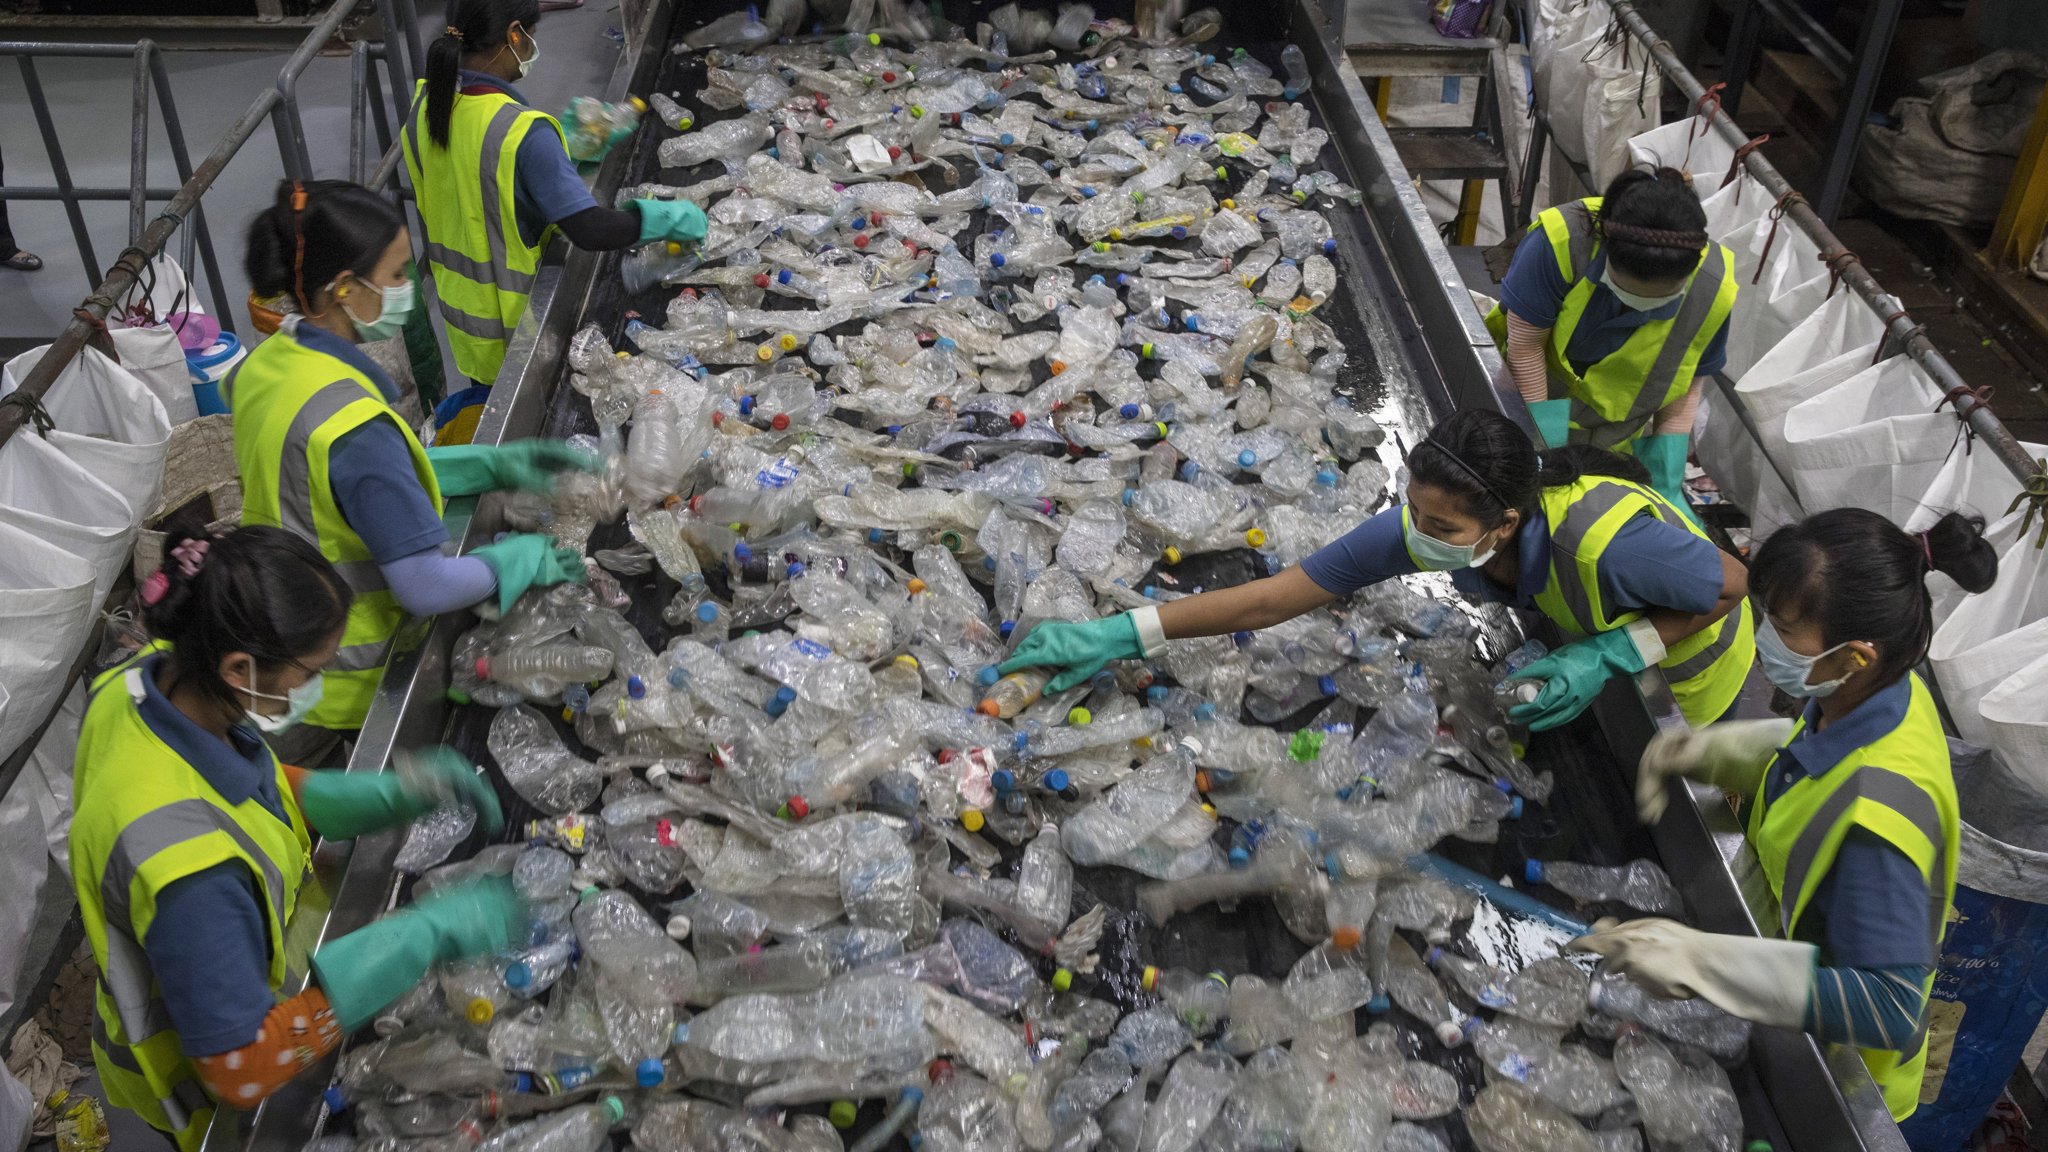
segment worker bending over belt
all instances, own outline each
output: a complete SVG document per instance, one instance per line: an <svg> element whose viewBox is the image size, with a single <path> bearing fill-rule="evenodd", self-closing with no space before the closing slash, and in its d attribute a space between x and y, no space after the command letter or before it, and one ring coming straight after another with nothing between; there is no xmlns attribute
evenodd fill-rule
<svg viewBox="0 0 2048 1152"><path fill-rule="evenodd" d="M661 240L701 241L706 233L705 215L688 201L635 200L624 211L599 206L571 161L562 127L554 117L528 106L512 82L527 78L542 52L534 34L540 16L540 0L451 0L444 32L429 45L425 72L401 137L425 233L425 252L458 370L482 386L495 382L510 335L527 309L543 249L556 229L585 250L608 251Z"/></svg>
<svg viewBox="0 0 2048 1152"><path fill-rule="evenodd" d="M1985 590L1996 578L1997 556L1981 535L1982 522L1951 512L1924 533L1906 534L1873 511L1829 510L1772 535L1758 554L1749 583L1761 615L1756 644L1765 673L1778 688L1805 701L1800 719L1727 722L1696 732L1658 734L1646 748L1638 776L1638 803L1645 823L1657 821L1666 807L1668 778L1687 776L1748 797L1746 830L1778 906L1782 939L1703 933L1664 919L1602 924L1577 943L1660 995L1704 997L1735 1015L1857 1047L1896 1120L1916 1109L1926 1058L1927 1009L1941 940L1955 891L1960 822L1947 745L1933 698L1912 669L1926 654L1934 624L1925 578L1938 570L1970 593Z"/></svg>
<svg viewBox="0 0 2048 1152"><path fill-rule="evenodd" d="M1110 660L1157 656L1166 641L1271 627L1382 580L1418 571L1445 570L1466 593L1542 611L1577 640L1526 667L1518 677L1546 681L1536 699L1512 709L1511 717L1542 731L1579 716L1610 677L1661 665L1688 720L1702 725L1728 710L1739 690L1754 651L1744 569L1645 483L1635 461L1580 444L1537 454L1527 435L1499 413L1468 409L1441 422L1409 455L1407 503L1385 510L1291 568L1264 579L1080 624L1050 620L1035 627L1001 668L1064 667L1048 687L1057 692L1085 680Z"/></svg>
<svg viewBox="0 0 2048 1152"><path fill-rule="evenodd" d="M1650 472L1652 486L1684 511L1682 481L1702 381L1724 367L1728 319L1737 291L1732 254L1707 238L1705 213L1683 173L1671 168L1625 171L1611 182L1604 194L1542 211L1519 246L1487 323L1547 446L1579 441L1636 455Z"/></svg>
<svg viewBox="0 0 2048 1152"><path fill-rule="evenodd" d="M306 876L313 835L342 840L406 821L458 799L472 805L488 832L503 826L497 797L460 756L443 747L403 756L400 773L309 772L282 764L264 741L309 711L349 622L349 586L309 542L277 528L251 527L212 540L172 532L163 568L143 584L144 619L154 642L95 680L76 754L70 862L82 918L99 972L91 1049L108 1099L172 1136L182 1150L199 1148L217 1103L249 1109L334 1049L342 1037L415 985L436 963L499 951L523 937L524 914L507 880L497 878L449 888L326 945L311 957L312 983L300 994L277 1000L290 972L306 972L306 956L288 956L286 928Z"/></svg>
<svg viewBox="0 0 2048 1152"><path fill-rule="evenodd" d="M443 498L502 488L548 489L558 468L598 466L596 460L554 441L425 449L390 405L397 393L388 375L357 348L358 342L396 334L413 305L414 287L403 274L411 250L401 218L385 198L350 182L282 182L276 204L251 221L245 270L257 295L287 295L297 307L225 380L246 524L281 526L314 543L355 594L344 635L325 682L325 696L276 749L288 762L322 767L346 733L360 728L382 672L389 643L406 613L427 616L475 604L495 592L505 608L529 587L584 578L581 556L541 535L512 535L460 557L444 555Z"/></svg>

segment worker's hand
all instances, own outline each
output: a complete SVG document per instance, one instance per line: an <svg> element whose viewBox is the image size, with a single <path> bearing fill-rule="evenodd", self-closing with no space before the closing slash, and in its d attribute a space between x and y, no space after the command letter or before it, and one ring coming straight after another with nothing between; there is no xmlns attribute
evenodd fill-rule
<svg viewBox="0 0 2048 1152"><path fill-rule="evenodd" d="M530 588L585 580L587 573L578 550L560 545L552 538L541 534L515 533L470 552L490 566L497 578L497 589L500 612L506 611Z"/></svg>
<svg viewBox="0 0 2048 1152"><path fill-rule="evenodd" d="M559 440L539 438L492 446L470 444L432 447L426 451L444 496L470 495L492 490L519 490L546 493L552 490L557 473L572 468L588 472L600 471L603 463L594 455Z"/></svg>
<svg viewBox="0 0 2048 1152"><path fill-rule="evenodd" d="M1683 487L1690 437L1686 434L1668 433L1648 436L1637 441L1634 450L1637 458L1650 473L1652 487L1670 503L1697 523L1697 515L1691 507Z"/></svg>
<svg viewBox="0 0 2048 1152"><path fill-rule="evenodd" d="M439 889L361 929L323 945L312 957L312 968L345 1032L355 1030L408 991L437 964L499 952L527 936L528 912L506 877L492 876Z"/></svg>
<svg viewBox="0 0 2048 1152"><path fill-rule="evenodd" d="M702 241L707 235L708 223L704 212L697 204L686 200L641 199L632 201L640 214L641 228L638 243L645 244L664 240L688 242Z"/></svg>
<svg viewBox="0 0 2048 1152"><path fill-rule="evenodd" d="M1790 1028L1803 1027L1810 999L1817 949L1815 945L1783 940L1702 932L1670 920L1654 918L1622 922L1609 918L1597 922L1589 934L1570 941L1569 949L1600 954L1605 958L1604 968L1625 975L1651 994L1672 999L1703 998L1733 1015L1759 1023Z"/></svg>
<svg viewBox="0 0 2048 1152"><path fill-rule="evenodd" d="M1664 655L1653 628L1639 620L1625 627L1591 635L1567 645L1524 667L1514 675L1514 680L1543 681L1535 699L1511 708L1508 718L1540 732L1563 725L1583 713L1613 675L1633 675ZM1654 651L1643 652L1643 643L1654 643Z"/></svg>
<svg viewBox="0 0 2048 1152"><path fill-rule="evenodd" d="M473 809L489 834L496 835L503 827L502 812L495 793L461 754L444 747L395 754L391 772L354 773L338 770L307 771L298 777L295 791L303 813L311 827L326 839L344 840L405 822L454 802L465 802Z"/></svg>
<svg viewBox="0 0 2048 1152"><path fill-rule="evenodd" d="M1646 825L1659 821L1669 802L1668 781L1673 777L1687 777L1731 791L1754 794L1773 755L1790 739L1794 726L1793 720L1775 719L1722 722L1694 731L1660 732L1649 741L1639 763L1637 786L1638 815Z"/></svg>
<svg viewBox="0 0 2048 1152"><path fill-rule="evenodd" d="M1570 399L1556 399L1540 401L1527 405L1540 438L1542 448L1556 448L1564 446L1568 442L1570 423Z"/></svg>
<svg viewBox="0 0 2048 1152"><path fill-rule="evenodd" d="M998 671L1006 675L1019 669L1035 667L1064 669L1047 684L1047 691L1057 693L1086 681L1112 660L1136 658L1143 654L1137 629L1128 612L1078 623L1050 620L1038 624L1026 637L1012 656L999 665Z"/></svg>

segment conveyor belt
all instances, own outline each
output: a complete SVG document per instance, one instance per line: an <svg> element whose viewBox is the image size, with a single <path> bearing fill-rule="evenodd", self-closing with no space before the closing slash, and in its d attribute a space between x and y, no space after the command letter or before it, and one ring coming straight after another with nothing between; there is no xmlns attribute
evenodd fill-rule
<svg viewBox="0 0 2048 1152"><path fill-rule="evenodd" d="M1271 4L1239 0L1225 5L1222 44L1240 44L1272 65L1288 40L1304 46L1315 81L1310 100L1315 121L1330 131L1348 181L1364 192L1364 208L1327 210L1338 245L1339 291L1321 312L1351 353L1344 389L1395 434L1382 451L1388 465L1439 415L1462 405L1501 406L1491 387L1499 360L1355 76L1341 59L1342 32L1313 0L1295 0L1276 29ZM1446 844L1445 854L1485 875L1517 875L1527 857L1611 863L1659 855L1687 897L1696 922L1719 930L1741 930L1752 913L1728 870L1739 835L1725 811L1679 804L1652 837L1634 820L1627 763L1658 720L1676 717L1667 691L1653 671L1640 694L1622 685L1604 695L1596 714L1533 744L1529 764L1557 775L1554 796L1504 828L1498 845ZM584 398L563 386L567 337L587 322L597 322L620 348L627 311L636 307L657 316L666 291L627 300L617 275L618 254L574 252L545 268L477 438L486 443L539 434L561 436L596 430ZM1135 917L1116 918L1094 994L1128 1003L1139 963L1283 976L1302 950L1265 901L1251 901L1229 913L1208 907L1130 940ZM1759 1030L1755 1059L1733 1075L1750 1134L1802 1152L1881 1146L1882 1127L1855 1121L1811 1040ZM489 709L447 704L448 648L469 622L459 615L412 624L402 636L350 770L377 771L393 747L448 740L484 761ZM397 839L386 833L345 851L323 847L316 864L334 911L303 907L292 932L309 941L350 931L395 902L402 884L389 867ZM703 83L698 58L667 53L674 31L717 17L724 8L676 13L670 0L650 3L604 96L679 90L688 100ZM265 1103L245 1134L218 1123L206 1147L295 1152L325 1123L316 1077L308 1076ZM650 118L631 147L616 148L595 177L599 201L643 181L687 183L685 174L657 170L654 145L668 133ZM665 576L626 581L636 600L629 616L660 649L658 605L666 601ZM1135 876L1117 869L1081 869L1076 886L1118 908L1131 908ZM467 501L450 509L451 534L471 546L499 527ZM1424 1045L1472 1086L1480 1082L1474 1056ZM988 5L955 4L947 14L969 26ZM623 543L623 528L600 528L592 547ZM1455 1117L1444 1129L1462 1152L1470 1143ZM500 782L511 817L524 808Z"/></svg>

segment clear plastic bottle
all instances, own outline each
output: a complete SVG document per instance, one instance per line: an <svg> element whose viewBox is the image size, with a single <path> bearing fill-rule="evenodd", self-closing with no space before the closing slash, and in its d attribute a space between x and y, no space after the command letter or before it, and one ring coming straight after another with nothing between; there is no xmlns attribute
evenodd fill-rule
<svg viewBox="0 0 2048 1152"><path fill-rule="evenodd" d="M1724 1071L1695 1052L1688 1061L1646 1031L1627 1029L1615 1042L1615 1069L1634 1097L1652 1148L1706 1149L1710 1152L1735 1152L1742 1147L1742 1115Z"/></svg>
<svg viewBox="0 0 2048 1152"><path fill-rule="evenodd" d="M1064 927L1068 920L1073 888L1073 869L1060 844L1060 831L1056 824L1046 823L1024 850L1018 873L1016 902L1020 910L1055 932Z"/></svg>
<svg viewBox="0 0 2048 1152"><path fill-rule="evenodd" d="M1238 1064L1220 1051L1200 1050L1181 1056L1168 1072L1158 1097L1147 1114L1138 1144L1138 1152L1188 1152L1216 1118L1238 1077Z"/></svg>
<svg viewBox="0 0 2048 1152"><path fill-rule="evenodd" d="M649 96L648 101L658 119L669 127L679 132L687 131L696 125L694 115L678 100L666 93L656 92Z"/></svg>
<svg viewBox="0 0 2048 1152"><path fill-rule="evenodd" d="M1038 701L1053 674L1051 670L1027 668L1003 677L991 686L977 708L983 715L1003 719L1011 719Z"/></svg>
<svg viewBox="0 0 2048 1152"><path fill-rule="evenodd" d="M1547 884L1561 892L1588 903L1618 902L1652 915L1677 917L1683 915L1683 903L1671 881L1655 864L1647 860L1634 860L1621 867L1605 867L1569 862L1547 862L1532 860L1525 865L1526 882Z"/></svg>
<svg viewBox="0 0 2048 1152"><path fill-rule="evenodd" d="M587 95L572 98L562 120L570 158L579 162L597 161L615 144L631 135L648 105L637 97L629 97L625 102L609 103Z"/></svg>
<svg viewBox="0 0 2048 1152"><path fill-rule="evenodd" d="M700 261L697 255L687 250L681 243L671 240L652 243L636 249L621 261L620 274L628 294L635 295L692 271Z"/></svg>

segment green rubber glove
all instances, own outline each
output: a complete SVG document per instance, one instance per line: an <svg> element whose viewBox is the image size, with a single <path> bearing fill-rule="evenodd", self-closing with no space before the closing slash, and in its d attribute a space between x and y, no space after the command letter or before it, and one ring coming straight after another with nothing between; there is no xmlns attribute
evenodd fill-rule
<svg viewBox="0 0 2048 1152"><path fill-rule="evenodd" d="M395 753L392 771L372 774L333 770L308 772L297 792L307 821L326 839L343 840L402 823L459 800L473 809L488 835L496 836L504 828L502 810L494 791L462 754L444 746Z"/></svg>
<svg viewBox="0 0 2048 1152"><path fill-rule="evenodd" d="M1531 403L1528 407L1540 438L1542 448L1555 448L1564 446L1569 441L1570 419L1570 399L1556 399Z"/></svg>
<svg viewBox="0 0 2048 1152"><path fill-rule="evenodd" d="M1061 621L1043 621L1030 632L1012 656L999 665L998 671L1006 675L1021 668L1063 668L1047 685L1047 691L1057 693L1084 682L1112 660L1136 658L1143 655L1138 632L1128 613L1076 623Z"/></svg>
<svg viewBox="0 0 2048 1152"><path fill-rule="evenodd" d="M1634 446L1635 455L1650 473L1652 487L1670 503L1697 521L1683 487L1690 436L1685 434L1660 434L1643 437Z"/></svg>
<svg viewBox="0 0 2048 1152"><path fill-rule="evenodd" d="M541 534L517 533L473 550L470 554L490 565L496 577L500 612L507 611L528 589L568 582L581 583L587 576L580 553L575 549L558 545L552 538Z"/></svg>
<svg viewBox="0 0 2048 1152"><path fill-rule="evenodd" d="M528 439L497 446L469 444L430 447L426 452L444 496L462 496L497 490L518 490L545 493L552 491L557 473L571 468L594 473L602 468L602 461L593 454L552 439Z"/></svg>
<svg viewBox="0 0 2048 1152"><path fill-rule="evenodd" d="M638 243L645 244L663 240L690 242L702 241L707 235L708 223L703 210L692 202L685 200L664 200L642 199L631 202L636 206L641 218L641 230Z"/></svg>
<svg viewBox="0 0 2048 1152"><path fill-rule="evenodd" d="M1535 700L1512 707L1508 718L1538 732L1558 727L1577 717L1589 706L1612 675L1638 673L1648 664L1628 628L1619 628L1577 640L1524 667L1513 679L1544 682Z"/></svg>
<svg viewBox="0 0 2048 1152"><path fill-rule="evenodd" d="M529 916L507 877L493 876L434 891L414 904L320 947L311 958L312 970L344 1030L354 1031L407 992L437 964L502 951L525 938Z"/></svg>

